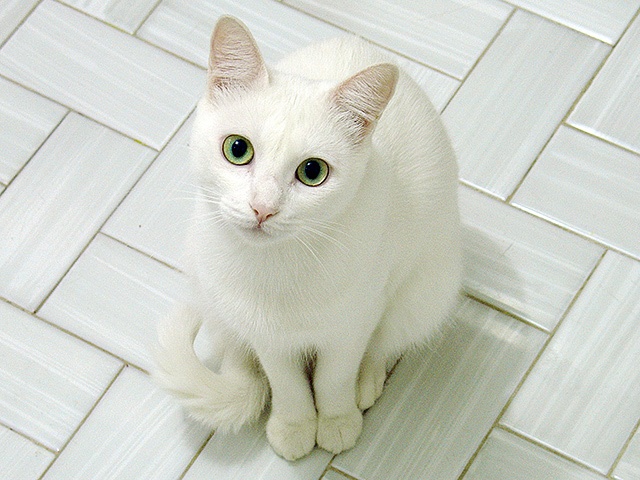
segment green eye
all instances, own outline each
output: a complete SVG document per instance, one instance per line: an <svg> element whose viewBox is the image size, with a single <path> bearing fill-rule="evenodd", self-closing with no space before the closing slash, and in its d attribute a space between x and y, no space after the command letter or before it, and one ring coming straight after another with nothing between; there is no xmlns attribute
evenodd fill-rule
<svg viewBox="0 0 640 480"><path fill-rule="evenodd" d="M329 172L329 166L324 160L316 158L309 158L301 163L296 170L296 177L299 181L308 186L315 187L320 185L327 179Z"/></svg>
<svg viewBox="0 0 640 480"><path fill-rule="evenodd" d="M254 153L253 147L249 140L239 135L230 135L223 142L222 150L225 157L229 162L235 165L246 165L253 159Z"/></svg>

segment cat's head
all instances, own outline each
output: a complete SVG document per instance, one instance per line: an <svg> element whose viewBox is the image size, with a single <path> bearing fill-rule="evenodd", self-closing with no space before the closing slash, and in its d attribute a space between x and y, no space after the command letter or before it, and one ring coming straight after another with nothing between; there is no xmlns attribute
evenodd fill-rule
<svg viewBox="0 0 640 480"><path fill-rule="evenodd" d="M398 76L397 68L389 64L374 65L338 83L305 79L303 71L297 76L267 70L256 44L246 27L232 17L221 17L212 36L206 94L199 104L191 142L196 174L202 196L211 212L209 219L219 227L237 233L244 239L257 242L323 232L350 203L366 175L371 146L371 136L377 120L393 94Z"/></svg>

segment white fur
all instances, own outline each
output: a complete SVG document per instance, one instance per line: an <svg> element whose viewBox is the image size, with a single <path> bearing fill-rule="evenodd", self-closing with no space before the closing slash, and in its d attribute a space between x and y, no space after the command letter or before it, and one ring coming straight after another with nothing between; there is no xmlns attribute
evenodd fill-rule
<svg viewBox="0 0 640 480"><path fill-rule="evenodd" d="M457 296L461 266L456 189L458 167L439 116L425 95L406 75L387 63L366 69L389 60L376 48L355 37L334 39L293 53L271 69L261 69L262 61L247 30L233 18L221 19L212 40L213 62L232 45L241 51L235 86L233 62L224 61L225 80L216 79L215 65L210 65L209 89L198 107L192 138L194 172L200 189L189 245L194 300L160 325L156 379L179 396L191 414L215 428L235 428L258 417L271 393L271 410L266 432L275 451L289 460L306 455L316 444L334 453L353 447L362 427L361 409L370 408L382 391L387 368L402 352L429 339L441 326ZM216 333L223 361L220 373L205 369L193 352L193 341L202 322L208 322ZM221 144L229 134L241 134L252 142L256 155L250 164L236 167L223 158ZM296 166L309 157L323 158L332 168L327 181L318 187L308 187L295 179ZM259 223L257 211L276 213ZM313 363L313 392L306 370Z"/></svg>

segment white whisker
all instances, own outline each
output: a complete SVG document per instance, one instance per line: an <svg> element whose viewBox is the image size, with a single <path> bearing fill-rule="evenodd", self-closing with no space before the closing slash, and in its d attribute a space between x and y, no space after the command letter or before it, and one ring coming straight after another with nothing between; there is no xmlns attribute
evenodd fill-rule
<svg viewBox="0 0 640 480"><path fill-rule="evenodd" d="M311 245L304 241L303 239L296 235L296 236L292 237L298 242L308 251L318 264L319 266L327 277L331 277L329 273L322 261L317 254L317 252L313 249Z"/></svg>

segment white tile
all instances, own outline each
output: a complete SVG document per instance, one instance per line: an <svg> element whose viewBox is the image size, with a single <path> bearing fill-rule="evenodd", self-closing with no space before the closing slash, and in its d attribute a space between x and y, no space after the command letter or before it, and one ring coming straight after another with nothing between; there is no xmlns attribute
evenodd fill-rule
<svg viewBox="0 0 640 480"><path fill-rule="evenodd" d="M129 362L146 369L151 367L149 347L156 337L156 322L169 312L176 300L186 298L186 281L180 273L103 235L98 235L38 312L40 316L82 337Z"/></svg>
<svg viewBox="0 0 640 480"><path fill-rule="evenodd" d="M526 12L517 11L445 110L444 117L459 158L461 178L504 199L513 191L589 79L600 64L609 47L595 40Z"/></svg>
<svg viewBox="0 0 640 480"><path fill-rule="evenodd" d="M495 429L491 434L482 448L478 456L465 476L464 480L533 480L552 479L573 480L604 480L606 478L577 465L523 439L499 429Z"/></svg>
<svg viewBox="0 0 640 480"><path fill-rule="evenodd" d="M460 83L459 81L436 71L430 68L391 52L387 52L404 71L411 76L426 93L438 111L442 111L459 87Z"/></svg>
<svg viewBox="0 0 640 480"><path fill-rule="evenodd" d="M258 480L290 480L319 478L333 456L325 451L316 449L310 455L294 462L289 462L276 455L267 442L265 431L265 421L252 426L246 426L237 433L222 434L216 433L196 460L185 476L183 480L243 480L247 479Z"/></svg>
<svg viewBox="0 0 640 480"><path fill-rule="evenodd" d="M553 329L605 250L590 242L478 192L465 187L460 187L460 206L463 225L463 243L465 251L465 268L464 287L471 295L540 326L548 331Z"/></svg>
<svg viewBox="0 0 640 480"><path fill-rule="evenodd" d="M640 118L640 43L640 17L637 17L617 46L570 117L569 122L579 128L602 137L636 152L640 153L640 129L638 125Z"/></svg>
<svg viewBox="0 0 640 480"><path fill-rule="evenodd" d="M54 286L153 158L154 152L108 129L75 114L70 114L0 197L0 295L30 310L34 310Z"/></svg>
<svg viewBox="0 0 640 480"><path fill-rule="evenodd" d="M640 433L636 432L624 455L621 459L614 472L614 477L618 480L637 480L640 476Z"/></svg>
<svg viewBox="0 0 640 480"><path fill-rule="evenodd" d="M0 141L0 182L7 184L31 157L55 127L59 124L66 112L65 108L58 105L5 79L0 77Z"/></svg>
<svg viewBox="0 0 640 480"><path fill-rule="evenodd" d="M640 328L640 263L616 253L608 252L524 384L505 415L503 422L523 434L579 460L606 474L640 418Z"/></svg>
<svg viewBox="0 0 640 480"><path fill-rule="evenodd" d="M0 51L0 73L88 116L155 148L161 147L193 108L204 87L204 71L68 7L49 0L44 0L28 18Z"/></svg>
<svg viewBox="0 0 640 480"><path fill-rule="evenodd" d="M18 309L0 301L0 423L31 437L51 450L59 450L75 430L107 387L121 366L120 362Z"/></svg>
<svg viewBox="0 0 640 480"><path fill-rule="evenodd" d="M0 426L0 468L3 478L14 480L31 480L39 478L44 471L54 458L54 454L41 447L34 444L25 438L10 430L4 427Z"/></svg>
<svg viewBox="0 0 640 480"><path fill-rule="evenodd" d="M346 2L339 0L284 0L287 4L362 36L415 60L435 68L460 79L469 71L509 15L512 8L501 2L492 0L475 1L461 0L434 0L427 2L380 0L369 0L358 2Z"/></svg>
<svg viewBox="0 0 640 480"><path fill-rule="evenodd" d="M640 0L614 0L604 2L600 0L565 0L561 2L556 0L507 0L511 3L557 22L609 44L615 44L640 6Z"/></svg>
<svg viewBox="0 0 640 480"><path fill-rule="evenodd" d="M196 195L195 183L192 179L189 164L189 139L192 122L188 121L179 131L119 207L103 228L104 232L164 262L179 268L183 262L184 237L192 214L193 201Z"/></svg>
<svg viewBox="0 0 640 480"><path fill-rule="evenodd" d="M455 315L457 326L418 354L412 354L403 359L393 374L380 400L367 412L363 434L354 448L334 460L334 465L350 475L371 480L397 478L423 478L424 472L429 472L430 478L446 480L457 478L493 423L546 339L546 334L477 303L467 299Z"/></svg>
<svg viewBox="0 0 640 480"><path fill-rule="evenodd" d="M224 14L236 16L248 26L255 38L267 63L273 63L289 53L313 41L332 37L345 32L283 5L272 0L255 0L248 3L229 0L195 0L188 2L177 0L163 0L139 30L138 35L147 40L202 66L207 66L211 34L218 17Z"/></svg>
<svg viewBox="0 0 640 480"><path fill-rule="evenodd" d="M38 2L38 0L0 0L0 44L6 40L25 17Z"/></svg>
<svg viewBox="0 0 640 480"><path fill-rule="evenodd" d="M157 2L157 0L138 0L136 1L124 0L61 0L65 3L75 8L83 11L111 25L113 25L130 33L133 33L147 17Z"/></svg>
<svg viewBox="0 0 640 480"><path fill-rule="evenodd" d="M586 134L562 126L546 148L513 199L513 203L571 229L640 258L640 236L636 227L640 226L640 156L629 152Z"/></svg>
<svg viewBox="0 0 640 480"><path fill-rule="evenodd" d="M209 434L207 430L186 419L181 410L171 398L157 388L143 373L128 367L118 378L90 416L44 477L45 480L59 479L63 480L86 479L133 479L174 480L182 474Z"/></svg>

